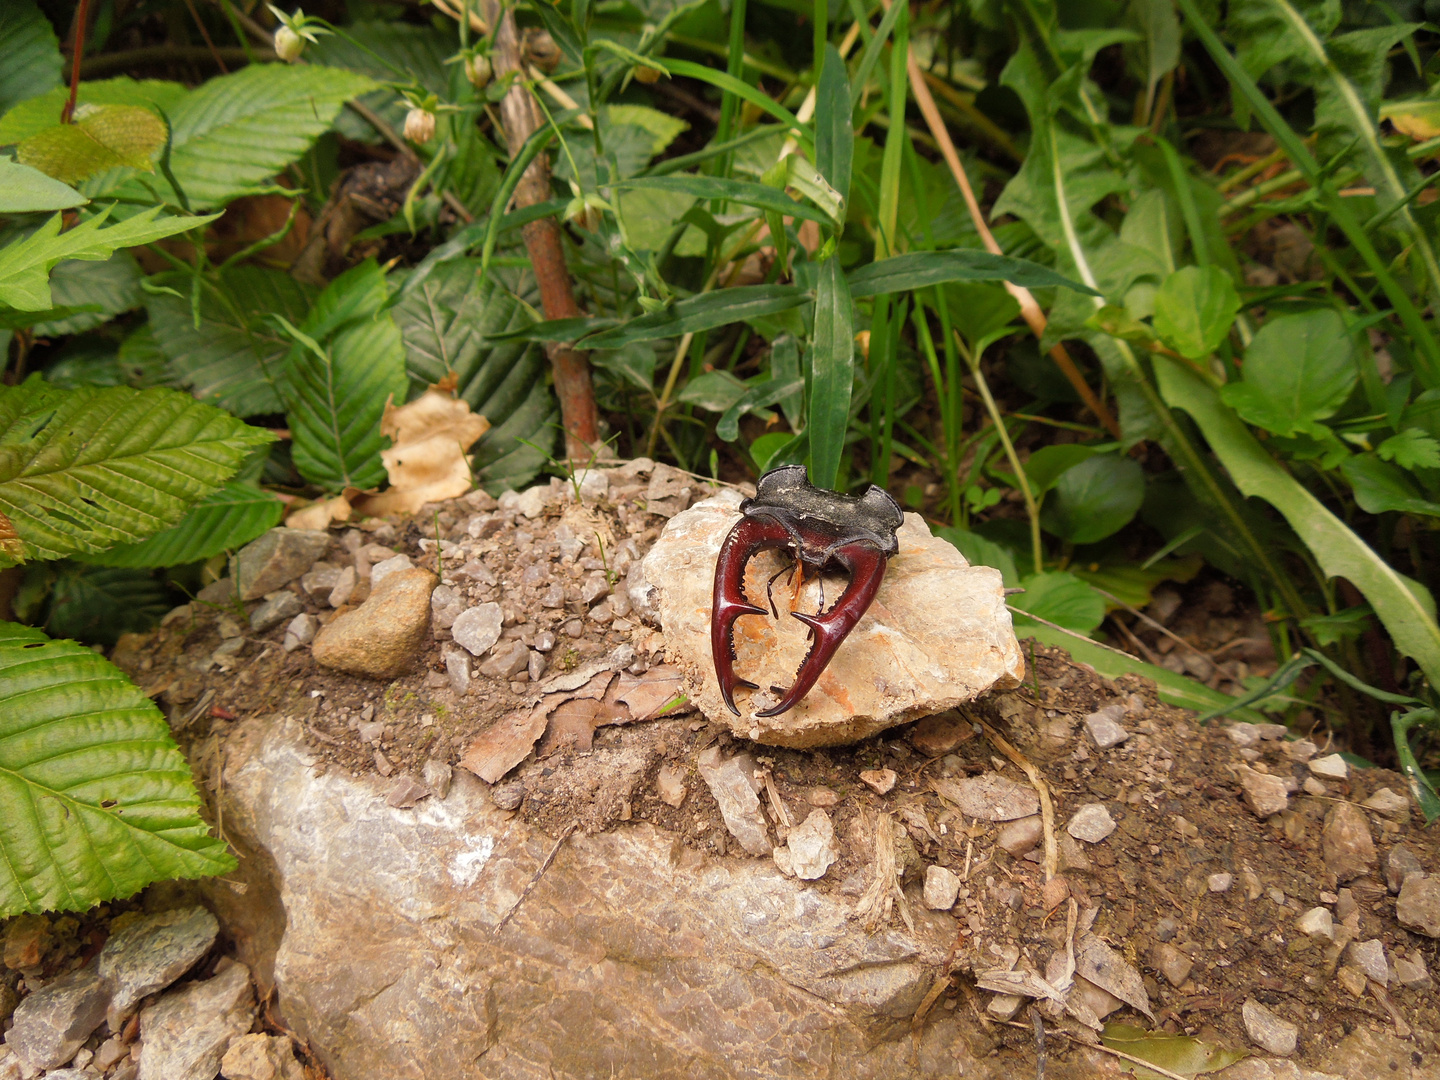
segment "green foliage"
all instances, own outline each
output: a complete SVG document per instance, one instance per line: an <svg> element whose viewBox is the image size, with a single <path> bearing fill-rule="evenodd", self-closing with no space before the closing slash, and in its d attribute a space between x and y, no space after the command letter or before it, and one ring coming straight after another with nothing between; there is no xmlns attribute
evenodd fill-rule
<svg viewBox="0 0 1440 1080"><path fill-rule="evenodd" d="M123 633L149 630L173 605L169 590L150 573L129 568L89 566L79 563L66 562L58 564L43 625L51 637L80 639L112 647Z"/></svg>
<svg viewBox="0 0 1440 1080"><path fill-rule="evenodd" d="M0 55L6 59L0 70L0 116L24 99L59 85L61 81L62 60L56 35L49 21L32 0L8 0L0 11ZM7 141L1 134L0 141Z"/></svg>
<svg viewBox="0 0 1440 1080"><path fill-rule="evenodd" d="M1230 276L1217 267L1186 266L1167 276L1154 297L1154 331L1169 345L1185 357L1197 360L1212 354L1227 337L1240 307L1240 300Z"/></svg>
<svg viewBox="0 0 1440 1080"><path fill-rule="evenodd" d="M83 910L98 902L129 896L154 880L226 873L236 866L221 842L210 837L198 814L199 802L186 765L159 710L110 663L74 642L52 641L36 630L5 622L0 625L0 804L6 807L7 826L0 845L0 916L51 910Z"/></svg>
<svg viewBox="0 0 1440 1080"><path fill-rule="evenodd" d="M236 550L279 523L284 513L284 502L248 482L232 480L194 505L178 523L136 543L115 545L101 552L84 555L85 562L111 567L150 568L181 566L206 560L227 551Z"/></svg>
<svg viewBox="0 0 1440 1080"><path fill-rule="evenodd" d="M1046 530L1068 542L1079 544L1093 543L1115 534L1134 518L1144 499L1145 488L1143 472L1138 464L1129 458L1113 454L1099 454L1087 458L1059 475L1050 494L1045 501L1041 521Z"/></svg>
<svg viewBox="0 0 1440 1080"><path fill-rule="evenodd" d="M103 171L124 168L153 173L152 157L164 146L168 134L164 123L155 113L144 107L131 105L87 105L76 108L74 123L54 125L25 139L17 147L17 160L67 184L75 184Z"/></svg>
<svg viewBox="0 0 1440 1080"><path fill-rule="evenodd" d="M1071 573L1063 571L1049 571L1028 575L1020 581L1025 593L1014 596L1011 603L1017 610L1015 617L1017 631L1035 624L1028 615L1088 637L1100 624L1105 617L1105 602L1089 585Z"/></svg>
<svg viewBox="0 0 1440 1080"><path fill-rule="evenodd" d="M1244 381L1225 385L1220 397L1246 421L1278 435L1287 436L1312 430L1316 422L1333 416L1348 397L1357 379L1350 340L1338 315L1327 309L1274 318L1262 327L1245 353Z"/></svg>
<svg viewBox="0 0 1440 1080"><path fill-rule="evenodd" d="M85 196L66 185L27 165L18 164L6 158L0 158L0 214L12 214L53 211L73 208L88 201Z"/></svg>

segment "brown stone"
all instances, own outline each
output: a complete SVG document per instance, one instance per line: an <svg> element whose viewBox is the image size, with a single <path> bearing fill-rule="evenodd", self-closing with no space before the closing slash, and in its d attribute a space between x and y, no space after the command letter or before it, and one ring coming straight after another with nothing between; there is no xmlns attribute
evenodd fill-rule
<svg viewBox="0 0 1440 1080"><path fill-rule="evenodd" d="M1334 805L1326 817L1322 833L1322 850L1326 866L1343 882L1367 873L1376 865L1377 857L1368 822L1364 813L1351 803L1340 802Z"/></svg>
<svg viewBox="0 0 1440 1080"><path fill-rule="evenodd" d="M951 752L974 735L972 724L954 715L942 714L924 718L919 721L909 734L909 741L916 749L930 757L937 757Z"/></svg>
<svg viewBox="0 0 1440 1080"><path fill-rule="evenodd" d="M401 569L386 576L364 603L354 610L339 614L318 633L312 646L312 655L323 666L370 678L393 679L404 671L429 635L431 615L430 595L438 581L433 574L422 568Z"/></svg>

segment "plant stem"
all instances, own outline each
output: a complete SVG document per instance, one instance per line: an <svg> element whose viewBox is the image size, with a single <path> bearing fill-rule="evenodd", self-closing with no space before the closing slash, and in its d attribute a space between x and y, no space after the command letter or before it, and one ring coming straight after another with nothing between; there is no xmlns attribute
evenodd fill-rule
<svg viewBox="0 0 1440 1080"><path fill-rule="evenodd" d="M75 21L74 37L72 49L72 68L68 99L62 110L61 123L68 124L72 122L77 99L87 28L89 0L79 0Z"/></svg>

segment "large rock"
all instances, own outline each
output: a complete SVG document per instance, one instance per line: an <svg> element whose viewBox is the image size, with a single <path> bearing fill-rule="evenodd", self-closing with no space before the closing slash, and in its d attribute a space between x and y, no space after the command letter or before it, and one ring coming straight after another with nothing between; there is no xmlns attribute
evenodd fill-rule
<svg viewBox="0 0 1440 1080"><path fill-rule="evenodd" d="M272 964L280 1015L343 1080L461 1080L627 1075L656 1080L863 1076L870 1080L955 1076L1000 1080L1006 1070L973 1054L963 1035L972 1024L962 1011L933 1010L913 1051L909 1024L955 937L954 917L925 910L912 895L913 934L896 919L872 934L852 915L856 898L783 875L770 859L705 857L668 832L643 823L592 836L572 833L532 886L555 840L494 805L481 782L458 770L449 794L404 811L385 805L385 782L332 768L319 774L297 723L266 716L244 722L226 742L223 796L227 836L246 852L247 913L271 895L284 907L270 918L284 932ZM225 922L237 941L264 940L270 929Z"/></svg>
<svg viewBox="0 0 1440 1080"><path fill-rule="evenodd" d="M430 596L438 580L426 569L412 568L397 570L387 575L358 608L338 615L318 633L312 646L312 655L319 664L353 674L389 680L402 673L428 638L431 618Z"/></svg>
<svg viewBox="0 0 1440 1080"><path fill-rule="evenodd" d="M232 561L231 576L238 582L241 599L248 601L260 598L283 587L309 571L317 560L324 554L329 544L329 533L322 531L278 527L270 530L242 548Z"/></svg>
<svg viewBox="0 0 1440 1080"><path fill-rule="evenodd" d="M248 967L234 962L210 979L190 984L165 995L140 1013L139 1080L214 1080L231 1040L248 1032L253 1023L255 1004Z"/></svg>
<svg viewBox="0 0 1440 1080"><path fill-rule="evenodd" d="M106 1014L111 1031L119 1031L138 1003L148 995L171 985L208 952L218 933L218 922L204 907L195 906L136 918L111 935L100 955L99 972L113 985L113 994Z"/></svg>
<svg viewBox="0 0 1440 1080"><path fill-rule="evenodd" d="M50 982L21 1001L13 1015L13 1025L5 1036L5 1041L18 1058L32 1069L49 1069L69 1062L88 1037L103 1022L111 993L110 985L98 972L94 963Z"/></svg>
<svg viewBox="0 0 1440 1080"><path fill-rule="evenodd" d="M932 536L920 516L908 513L899 533L900 553L891 561L872 607L840 647L815 687L796 707L776 717L760 718L753 712L775 702L768 692L741 688L735 696L742 715L734 717L722 701L711 657L710 624L715 564L724 539L739 517L737 493L727 491L674 516L644 561L643 580L626 583L641 612L654 608L663 627L667 655L686 671L692 699L707 717L728 724L736 734L767 744L808 748L854 742L886 729L969 702L992 688L1014 688L1024 679L1024 662L1005 602L1000 571L971 565L950 543ZM742 616L735 625L736 673L763 688L790 686L809 647L807 627L787 612L788 578L782 574L772 591L781 616ZM768 608L767 583L788 560L773 550L753 557L746 572L746 591L757 604ZM821 578L809 578L802 588L796 610L814 613L820 605ZM824 577L825 604L832 605L848 583L846 577Z"/></svg>

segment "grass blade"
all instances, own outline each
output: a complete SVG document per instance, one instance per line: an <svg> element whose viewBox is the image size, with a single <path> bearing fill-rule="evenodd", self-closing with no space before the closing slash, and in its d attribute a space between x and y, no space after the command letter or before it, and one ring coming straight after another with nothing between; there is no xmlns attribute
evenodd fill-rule
<svg viewBox="0 0 1440 1080"><path fill-rule="evenodd" d="M850 291L837 257L833 256L820 265L819 272L814 329L810 353L811 385L807 431L810 443L810 481L817 486L833 489L836 484L848 426L854 374L853 307Z"/></svg>

